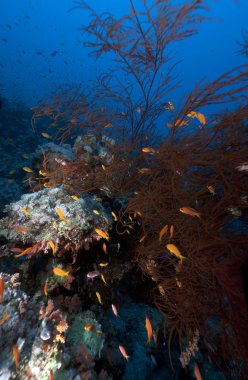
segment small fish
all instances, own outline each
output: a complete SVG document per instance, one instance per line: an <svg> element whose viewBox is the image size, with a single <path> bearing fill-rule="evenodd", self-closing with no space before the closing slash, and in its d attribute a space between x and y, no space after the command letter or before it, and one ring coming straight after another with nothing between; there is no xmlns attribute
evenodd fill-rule
<svg viewBox="0 0 248 380"><path fill-rule="evenodd" d="M61 220L66 221L67 219L60 208L56 208L56 211Z"/></svg>
<svg viewBox="0 0 248 380"><path fill-rule="evenodd" d="M13 355L15 363L16 369L17 372L19 361L19 351L17 346L16 345L15 343L13 346Z"/></svg>
<svg viewBox="0 0 248 380"><path fill-rule="evenodd" d="M33 247L29 247L23 251L19 254L15 255L15 258L18 258L23 256L29 253L33 250Z"/></svg>
<svg viewBox="0 0 248 380"><path fill-rule="evenodd" d="M118 311L115 305L113 303L111 306L113 312L116 317L118 317Z"/></svg>
<svg viewBox="0 0 248 380"><path fill-rule="evenodd" d="M48 294L48 281L46 280L44 287L44 293L46 297Z"/></svg>
<svg viewBox="0 0 248 380"><path fill-rule="evenodd" d="M22 169L27 172L32 173L33 173L33 170L31 168L24 166Z"/></svg>
<svg viewBox="0 0 248 380"><path fill-rule="evenodd" d="M49 134L45 132L41 133L41 137L42 135L43 137L48 139L52 139L52 136Z"/></svg>
<svg viewBox="0 0 248 380"><path fill-rule="evenodd" d="M47 174L47 173L41 170L40 169L38 173L43 176L46 176Z"/></svg>
<svg viewBox="0 0 248 380"><path fill-rule="evenodd" d="M100 229L96 228L95 229L96 233L100 236L107 240L108 241L109 241L109 237L108 233L105 232Z"/></svg>
<svg viewBox="0 0 248 380"><path fill-rule="evenodd" d="M181 212L185 214L189 215L193 217L196 217L200 218L200 213L194 209L190 207L183 207L179 209L180 211Z"/></svg>
<svg viewBox="0 0 248 380"><path fill-rule="evenodd" d="M142 243L145 239L147 236L147 234L145 234L140 238L139 242Z"/></svg>
<svg viewBox="0 0 248 380"><path fill-rule="evenodd" d="M213 186L209 185L210 186L207 186L208 191L213 195L217 195L216 194L215 190Z"/></svg>
<svg viewBox="0 0 248 380"><path fill-rule="evenodd" d="M192 111L188 113L187 116L188 117L193 117L191 118L197 117L197 113L194 111Z"/></svg>
<svg viewBox="0 0 248 380"><path fill-rule="evenodd" d="M142 168L138 170L140 172L138 173L144 174L148 174L152 172L150 168Z"/></svg>
<svg viewBox="0 0 248 380"><path fill-rule="evenodd" d="M174 106L172 102L170 100L164 108L166 110L170 110L170 111L174 110Z"/></svg>
<svg viewBox="0 0 248 380"><path fill-rule="evenodd" d="M15 229L21 232L26 233L28 232L28 229L24 227L20 226L16 226Z"/></svg>
<svg viewBox="0 0 248 380"><path fill-rule="evenodd" d="M49 380L54 380L54 377L53 372L50 368L49 376Z"/></svg>
<svg viewBox="0 0 248 380"><path fill-rule="evenodd" d="M171 240L174 234L174 225L171 225L170 228L170 238Z"/></svg>
<svg viewBox="0 0 248 380"><path fill-rule="evenodd" d="M84 330L89 331L91 331L95 333L102 334L102 331L97 329L94 324L88 324L84 326Z"/></svg>
<svg viewBox="0 0 248 380"><path fill-rule="evenodd" d="M11 175L15 173L16 171L16 169L12 169L9 171L9 175Z"/></svg>
<svg viewBox="0 0 248 380"><path fill-rule="evenodd" d="M104 126L105 129L110 128L113 126L111 123L109 123Z"/></svg>
<svg viewBox="0 0 248 380"><path fill-rule="evenodd" d="M25 159L29 159L29 155L27 154L22 154L22 157Z"/></svg>
<svg viewBox="0 0 248 380"><path fill-rule="evenodd" d="M99 292L96 292L96 295L98 300L101 305L102 305L102 303L101 296Z"/></svg>
<svg viewBox="0 0 248 380"><path fill-rule="evenodd" d="M45 183L42 185L46 188L52 187L51 186L51 184L49 183Z"/></svg>
<svg viewBox="0 0 248 380"><path fill-rule="evenodd" d="M119 349L123 357L127 360L131 357L129 356L128 356L124 347L120 345L119 344Z"/></svg>
<svg viewBox="0 0 248 380"><path fill-rule="evenodd" d="M106 243L103 243L103 250L105 254L108 254L107 250L107 246Z"/></svg>
<svg viewBox="0 0 248 380"><path fill-rule="evenodd" d="M1 276L0 281L0 303L2 303L3 299L3 297L5 285L3 278Z"/></svg>
<svg viewBox="0 0 248 380"><path fill-rule="evenodd" d="M77 201L80 201L80 197L79 199L76 195L72 195L71 198Z"/></svg>
<svg viewBox="0 0 248 380"><path fill-rule="evenodd" d="M96 270L94 271L88 272L87 275L87 279L89 279L93 280L95 278L100 276L100 272Z"/></svg>
<svg viewBox="0 0 248 380"><path fill-rule="evenodd" d="M140 115L141 111L141 107L137 107L137 111Z"/></svg>
<svg viewBox="0 0 248 380"><path fill-rule="evenodd" d="M200 122L200 123L205 125L206 123L206 118L202 113L198 112L196 117L197 117Z"/></svg>
<svg viewBox="0 0 248 380"><path fill-rule="evenodd" d="M196 361L194 367L194 372L196 379L197 380L202 380L202 377L200 373L199 367Z"/></svg>
<svg viewBox="0 0 248 380"><path fill-rule="evenodd" d="M106 170L106 166L102 164L101 166L104 171Z"/></svg>
<svg viewBox="0 0 248 380"><path fill-rule="evenodd" d="M156 154L159 152L157 151L153 148L149 147L145 147L143 149L142 147L142 151L145 153Z"/></svg>
<svg viewBox="0 0 248 380"><path fill-rule="evenodd" d="M24 207L21 208L21 209L27 216L31 216L30 212L28 212L28 210Z"/></svg>
<svg viewBox="0 0 248 380"><path fill-rule="evenodd" d="M178 258L181 260L185 259L186 258L182 256L178 248L173 244L168 244L167 243L166 248Z"/></svg>
<svg viewBox="0 0 248 380"><path fill-rule="evenodd" d="M49 242L49 246L51 247L53 254L55 257L56 250L54 242L51 240Z"/></svg>
<svg viewBox="0 0 248 380"><path fill-rule="evenodd" d="M112 211L111 213L114 218L114 221L117 221L118 219L115 213Z"/></svg>
<svg viewBox="0 0 248 380"><path fill-rule="evenodd" d="M99 211L95 209L94 208L93 213L95 213L96 215L100 215Z"/></svg>
<svg viewBox="0 0 248 380"><path fill-rule="evenodd" d="M78 344L80 345L80 349L82 353L83 357L85 361L89 368L90 366L91 368L91 364L92 365L90 357L86 348L82 343Z"/></svg>
<svg viewBox="0 0 248 380"><path fill-rule="evenodd" d="M157 344L157 334L154 330L152 333L153 340L155 344L156 346Z"/></svg>
<svg viewBox="0 0 248 380"><path fill-rule="evenodd" d="M108 286L106 280L103 273L102 275L101 273L101 278L105 285L106 286Z"/></svg>
<svg viewBox="0 0 248 380"><path fill-rule="evenodd" d="M65 271L58 267L54 267L53 270L54 274L58 276L65 277L63 276L67 276L69 275L69 271Z"/></svg>
<svg viewBox="0 0 248 380"><path fill-rule="evenodd" d="M153 331L152 327L151 322L148 315L146 317L146 327L148 339L147 343L150 344L152 337Z"/></svg>
<svg viewBox="0 0 248 380"><path fill-rule="evenodd" d="M159 236L159 240L161 243L162 237L165 236L163 235L167 233L168 229L168 224L164 226L160 232Z"/></svg>
<svg viewBox="0 0 248 380"><path fill-rule="evenodd" d="M107 262L103 262L99 263L100 268L101 267L105 267L109 265L109 263Z"/></svg>
<svg viewBox="0 0 248 380"><path fill-rule="evenodd" d="M238 170L239 171L248 171L248 163L243 163L235 168Z"/></svg>
<svg viewBox="0 0 248 380"><path fill-rule="evenodd" d="M6 312L0 321L0 326L9 318L10 314L9 310L8 312Z"/></svg>

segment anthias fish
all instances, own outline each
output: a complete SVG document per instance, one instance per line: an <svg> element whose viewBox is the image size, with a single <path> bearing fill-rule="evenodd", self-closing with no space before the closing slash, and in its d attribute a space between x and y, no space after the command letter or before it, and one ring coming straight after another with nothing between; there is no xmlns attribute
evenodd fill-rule
<svg viewBox="0 0 248 380"><path fill-rule="evenodd" d="M178 248L173 244L167 244L166 247L168 250L178 258L181 260L182 260L186 258L182 256Z"/></svg>
<svg viewBox="0 0 248 380"><path fill-rule="evenodd" d="M66 221L67 219L60 208L56 208L56 211L61 220Z"/></svg>
<svg viewBox="0 0 248 380"><path fill-rule="evenodd" d="M103 231L103 230L96 228L95 229L96 233L100 236L107 240L107 241L109 240L109 236L108 233Z"/></svg>
<svg viewBox="0 0 248 380"><path fill-rule="evenodd" d="M125 348L121 345L119 345L119 349L123 357L127 360L131 357L126 353L126 352Z"/></svg>
<svg viewBox="0 0 248 380"><path fill-rule="evenodd" d="M55 275L59 276L64 277L69 275L69 271L65 271L62 269L58 267L54 267L56 268L53 268L53 271Z"/></svg>
<svg viewBox="0 0 248 380"><path fill-rule="evenodd" d="M193 217L198 217L199 219L201 214L197 211L194 209L190 207L182 207L178 210L183 213L189 215Z"/></svg>
<svg viewBox="0 0 248 380"><path fill-rule="evenodd" d="M153 330L152 327L151 322L148 315L146 317L146 327L148 340L147 343L150 344L152 337Z"/></svg>

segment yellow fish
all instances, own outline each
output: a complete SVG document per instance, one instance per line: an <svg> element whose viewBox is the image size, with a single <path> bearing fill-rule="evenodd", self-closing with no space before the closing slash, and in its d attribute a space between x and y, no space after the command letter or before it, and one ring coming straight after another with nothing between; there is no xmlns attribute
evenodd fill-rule
<svg viewBox="0 0 248 380"><path fill-rule="evenodd" d="M75 200L80 201L80 197L79 199L76 195L72 195L71 198Z"/></svg>
<svg viewBox="0 0 248 380"><path fill-rule="evenodd" d="M96 295L98 300L101 305L102 305L102 303L101 296L99 292L96 292Z"/></svg>
<svg viewBox="0 0 248 380"><path fill-rule="evenodd" d="M115 213L112 211L111 213L114 218L114 221L117 221L118 219Z"/></svg>
<svg viewBox="0 0 248 380"><path fill-rule="evenodd" d="M25 255L26 254L32 251L33 247L30 247L26 249L19 254L14 256L16 257L17 258L18 258Z"/></svg>
<svg viewBox="0 0 248 380"><path fill-rule="evenodd" d="M49 246L50 246L53 252L54 257L56 252L56 251L54 242L51 240L49 242Z"/></svg>
<svg viewBox="0 0 248 380"><path fill-rule="evenodd" d="M56 211L61 220L62 220L66 221L67 219L60 208L57 208Z"/></svg>
<svg viewBox="0 0 248 380"><path fill-rule="evenodd" d="M58 267L54 267L56 268L53 268L53 271L55 275L63 277L63 276L67 276L69 275L69 271L67 271L67 272Z"/></svg>
<svg viewBox="0 0 248 380"><path fill-rule="evenodd" d="M105 285L107 286L107 283L105 278L103 274L101 274L101 278Z"/></svg>
<svg viewBox="0 0 248 380"><path fill-rule="evenodd" d="M47 174L47 173L41 170L40 169L38 173L43 176L46 176Z"/></svg>
<svg viewBox="0 0 248 380"><path fill-rule="evenodd" d="M173 244L167 244L166 247L168 250L178 258L181 260L182 260L186 258L182 256L178 248Z"/></svg>
<svg viewBox="0 0 248 380"><path fill-rule="evenodd" d="M108 241L109 240L109 236L108 233L105 232L100 229L96 228L95 229L96 233L100 236L104 238Z"/></svg>
<svg viewBox="0 0 248 380"><path fill-rule="evenodd" d="M105 267L109 265L110 264L106 262L103 262L99 263L100 268L101 267Z"/></svg>
<svg viewBox="0 0 248 380"><path fill-rule="evenodd" d="M24 166L22 169L27 172L32 173L33 173L33 170L31 168Z"/></svg>
<svg viewBox="0 0 248 380"><path fill-rule="evenodd" d="M21 209L26 215L31 216L31 215L25 207L22 207Z"/></svg>
<svg viewBox="0 0 248 380"><path fill-rule="evenodd" d="M100 215L99 211L95 209L94 208L93 213L95 213L96 215Z"/></svg>
<svg viewBox="0 0 248 380"><path fill-rule="evenodd" d="M42 135L41 136L45 137L46 138L50 139L53 137L51 135L45 132L44 132L40 134Z"/></svg>
<svg viewBox="0 0 248 380"><path fill-rule="evenodd" d="M0 321L0 326L9 318L10 314L10 312L6 312Z"/></svg>

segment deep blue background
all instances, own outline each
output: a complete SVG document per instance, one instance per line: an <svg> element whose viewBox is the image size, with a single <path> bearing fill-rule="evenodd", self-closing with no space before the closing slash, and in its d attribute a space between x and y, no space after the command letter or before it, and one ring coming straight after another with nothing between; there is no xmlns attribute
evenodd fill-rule
<svg viewBox="0 0 248 380"><path fill-rule="evenodd" d="M62 83L82 83L94 78L104 68L111 68L112 62L106 55L100 62L88 56L89 50L82 46L83 38L79 30L80 25L87 23L88 17L86 11L80 10L68 11L76 4L71 0L2 0L0 16L0 42L1 46L0 67L0 94L9 99L23 102L29 106L34 106L42 100L46 100L57 86ZM177 60L184 60L177 68L176 72L183 81L183 86L175 92L169 100L174 101L188 90L198 81L204 78L211 80L233 67L247 62L247 57L236 54L240 47L237 42L242 40L242 29L247 28L248 0L239 0L239 4L232 0L207 1L211 9L209 13L205 11L205 15L215 19L203 23L199 29L199 34L181 42L177 42L174 46ZM89 0L89 4L95 9L101 12L106 10L120 16L128 12L129 0ZM184 1L174 0L174 3L180 3ZM137 4L137 0L133 1Z"/></svg>

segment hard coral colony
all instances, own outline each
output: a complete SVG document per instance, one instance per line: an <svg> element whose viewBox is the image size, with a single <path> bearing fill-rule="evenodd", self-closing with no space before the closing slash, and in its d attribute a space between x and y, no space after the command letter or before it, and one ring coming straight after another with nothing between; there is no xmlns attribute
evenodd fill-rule
<svg viewBox="0 0 248 380"><path fill-rule="evenodd" d="M174 66L167 67L172 58L166 55L173 42L187 38L197 33L197 26L207 18L200 14L207 8L204 0L191 0L175 6L169 1L156 0L150 5L144 0L142 11L137 11L134 2L130 0L131 12L118 20L106 13L99 15L89 6L78 1L74 7L89 10L91 19L81 30L90 36L86 44L98 58L108 52L115 53L116 70L129 76L134 86L113 82L109 73L100 77L89 98L78 88L67 88L50 101L33 108L32 125L46 139L58 139L59 145L52 141L41 146L33 155L33 165L22 167L32 190L4 208L8 215L0 220L1 256L7 273L0 273L0 334L3 344L0 360L6 363L6 378L56 379L173 378L180 375L182 367L198 379L215 377L242 380L248 372L247 329L247 308L240 270L247 258L248 179L245 159L248 155L247 133L248 101L242 96L247 89L247 65L240 66L205 84L198 84L178 105L167 98L174 85L170 80ZM227 111L205 116L202 108L211 104L227 103L238 99L238 106ZM158 135L155 124L162 122L169 127L165 137Z"/></svg>

